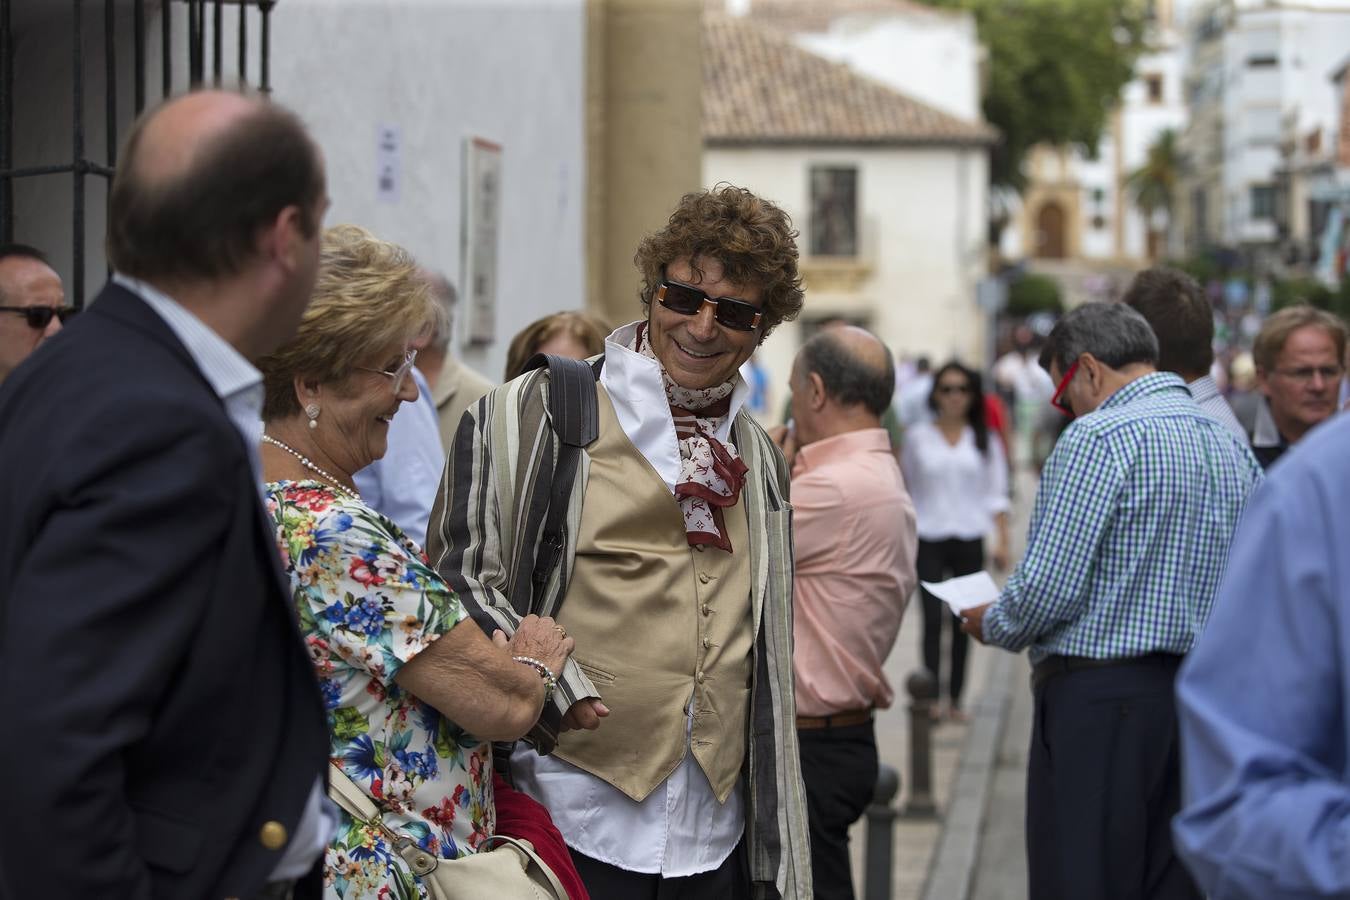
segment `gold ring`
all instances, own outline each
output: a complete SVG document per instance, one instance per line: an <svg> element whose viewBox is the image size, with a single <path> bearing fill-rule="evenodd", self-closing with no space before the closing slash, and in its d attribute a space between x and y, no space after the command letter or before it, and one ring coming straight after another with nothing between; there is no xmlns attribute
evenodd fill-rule
<svg viewBox="0 0 1350 900"><path fill-rule="evenodd" d="M567 637L567 632L565 628L559 625L555 625L554 627L557 632L563 637Z"/></svg>

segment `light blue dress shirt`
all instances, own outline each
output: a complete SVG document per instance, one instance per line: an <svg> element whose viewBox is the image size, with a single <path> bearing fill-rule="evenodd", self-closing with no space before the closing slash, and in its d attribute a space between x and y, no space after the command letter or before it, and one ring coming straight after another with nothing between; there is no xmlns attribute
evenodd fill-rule
<svg viewBox="0 0 1350 900"><path fill-rule="evenodd" d="M1289 451L1254 497L1239 528L1209 624L1181 670L1177 684L1182 745L1184 808L1173 823L1177 849L1209 897L1261 900L1350 896L1350 649L1350 555L1346 549L1350 515L1350 419L1339 419L1316 431Z"/></svg>
<svg viewBox="0 0 1350 900"><path fill-rule="evenodd" d="M415 366L409 371L419 391L417 401L401 404L389 427L386 453L383 457L355 474L354 481L365 503L394 522L421 547L425 547L428 524L444 467L445 457L440 437L438 413L427 382L419 370Z"/></svg>

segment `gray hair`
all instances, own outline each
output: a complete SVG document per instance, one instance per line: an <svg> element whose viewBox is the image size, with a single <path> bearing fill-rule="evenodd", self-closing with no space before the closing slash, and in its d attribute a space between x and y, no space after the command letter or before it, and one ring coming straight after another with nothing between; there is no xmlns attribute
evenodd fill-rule
<svg viewBox="0 0 1350 900"><path fill-rule="evenodd" d="M1054 362L1062 375L1082 353L1090 353L1109 368L1118 369L1131 364L1144 363L1156 366L1160 354L1158 340L1148 322L1139 312L1120 302L1096 302L1083 305L1067 313L1054 326L1040 354L1039 363L1048 372Z"/></svg>
<svg viewBox="0 0 1350 900"><path fill-rule="evenodd" d="M827 330L817 334L805 342L800 349L799 356L803 371L809 373L814 372L820 376L826 393L842 406L862 405L873 414L881 416L890 405L894 390L894 367L891 352L882 342L877 342L884 354L884 364L880 367L854 353L832 332Z"/></svg>
<svg viewBox="0 0 1350 900"><path fill-rule="evenodd" d="M428 349L444 352L448 352L453 330L453 313L457 300L457 290L442 273L423 270L423 277L430 286L432 296L436 302L432 304L433 310L430 322L430 337L427 345Z"/></svg>

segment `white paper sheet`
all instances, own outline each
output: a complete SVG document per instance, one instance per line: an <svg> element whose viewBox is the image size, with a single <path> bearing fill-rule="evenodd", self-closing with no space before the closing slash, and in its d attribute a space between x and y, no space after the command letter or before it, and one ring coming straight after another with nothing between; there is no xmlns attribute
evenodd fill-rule
<svg viewBox="0 0 1350 900"><path fill-rule="evenodd" d="M941 582L921 582L924 588L947 604L953 613L959 617L964 610L994 601L1000 595L1000 590L990 575L985 570L973 574L954 578Z"/></svg>

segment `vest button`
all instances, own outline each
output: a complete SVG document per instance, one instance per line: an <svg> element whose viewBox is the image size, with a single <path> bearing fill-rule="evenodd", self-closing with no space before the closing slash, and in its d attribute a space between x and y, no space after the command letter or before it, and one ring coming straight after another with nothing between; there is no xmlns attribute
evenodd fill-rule
<svg viewBox="0 0 1350 900"><path fill-rule="evenodd" d="M288 838L286 827L279 822L273 820L263 823L259 833L259 840L263 847L270 851L277 851L284 847Z"/></svg>
<svg viewBox="0 0 1350 900"><path fill-rule="evenodd" d="M704 649L711 649L712 643L709 638L705 637L702 640L702 645Z"/></svg>
<svg viewBox="0 0 1350 900"><path fill-rule="evenodd" d="M703 684L705 681L705 676L703 672L699 671L696 675L696 680L699 684Z"/></svg>
<svg viewBox="0 0 1350 900"><path fill-rule="evenodd" d="M703 584L707 584L710 582L711 578L708 573L704 572L700 572L698 576L698 580Z"/></svg>
<svg viewBox="0 0 1350 900"><path fill-rule="evenodd" d="M704 603L701 608L701 611L704 616L710 616L711 612L710 606L706 603Z"/></svg>

